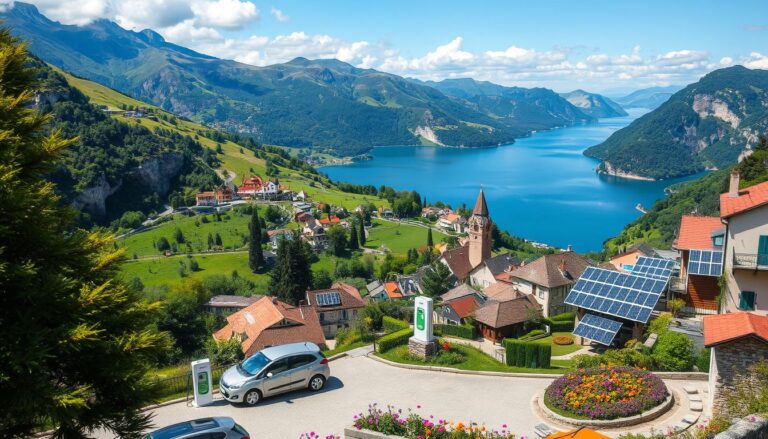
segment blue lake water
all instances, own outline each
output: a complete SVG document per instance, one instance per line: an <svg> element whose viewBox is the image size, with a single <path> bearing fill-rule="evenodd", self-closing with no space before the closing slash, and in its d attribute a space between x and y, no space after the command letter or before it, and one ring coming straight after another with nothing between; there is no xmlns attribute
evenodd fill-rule
<svg viewBox="0 0 768 439"><path fill-rule="evenodd" d="M615 131L627 125L643 112L635 111L628 117L603 119L593 124L575 126L536 133L513 144L493 148L471 149L404 146L376 147L370 153L375 159L342 166L329 166L321 169L334 180L360 184L385 185L401 190L416 190L430 202L442 201L456 207L464 203L470 206L474 203L480 184L484 187L492 219L503 229L517 236L563 248L570 244L578 251L583 252L600 249L604 240L615 235L626 225L642 214L634 207L639 203L648 208L657 200L664 197L664 188L674 183L699 176L654 182L630 180L600 175L593 171L599 162L582 155L583 150L602 141Z"/></svg>

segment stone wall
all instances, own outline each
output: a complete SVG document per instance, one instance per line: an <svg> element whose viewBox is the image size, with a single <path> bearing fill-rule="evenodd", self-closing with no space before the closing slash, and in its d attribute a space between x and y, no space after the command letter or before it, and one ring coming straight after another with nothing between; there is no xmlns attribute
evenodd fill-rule
<svg viewBox="0 0 768 439"><path fill-rule="evenodd" d="M713 367L711 371L714 375L710 377L710 390L713 400L713 415L729 417L726 401L729 395L739 391L748 391L757 385L758 379L751 366L762 360L768 359L768 344L753 337L745 337L715 347L713 354Z"/></svg>
<svg viewBox="0 0 768 439"><path fill-rule="evenodd" d="M713 439L758 439L768 437L768 421L763 417L755 415L750 415L733 424L729 429L716 435Z"/></svg>

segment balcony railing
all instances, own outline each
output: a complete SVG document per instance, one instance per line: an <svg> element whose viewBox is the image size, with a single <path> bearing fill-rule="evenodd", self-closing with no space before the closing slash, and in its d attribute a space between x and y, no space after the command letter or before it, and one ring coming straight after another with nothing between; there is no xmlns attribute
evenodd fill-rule
<svg viewBox="0 0 768 439"><path fill-rule="evenodd" d="M768 270L768 254L735 253L734 252L733 264L734 268L760 270Z"/></svg>
<svg viewBox="0 0 768 439"><path fill-rule="evenodd" d="M685 279L678 276L671 276L669 283L669 290L675 292L681 293L687 290L686 286Z"/></svg>

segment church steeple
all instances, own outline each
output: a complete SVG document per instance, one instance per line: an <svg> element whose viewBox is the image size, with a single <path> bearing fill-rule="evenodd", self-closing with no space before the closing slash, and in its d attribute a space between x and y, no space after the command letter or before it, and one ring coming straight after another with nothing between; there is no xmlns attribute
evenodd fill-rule
<svg viewBox="0 0 768 439"><path fill-rule="evenodd" d="M487 259L491 257L491 239L492 222L489 216L489 212L482 187L481 188L471 215L468 222L469 230L468 229L469 239L469 261L473 268L479 265Z"/></svg>

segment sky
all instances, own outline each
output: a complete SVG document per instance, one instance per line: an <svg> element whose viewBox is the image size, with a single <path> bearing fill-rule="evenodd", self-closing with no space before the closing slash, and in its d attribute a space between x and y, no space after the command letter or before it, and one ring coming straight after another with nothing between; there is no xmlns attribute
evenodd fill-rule
<svg viewBox="0 0 768 439"><path fill-rule="evenodd" d="M309 58L336 58L354 65L425 80L470 77L510 86L547 87L562 92L580 88L592 91L628 91L648 86L685 85L718 68L739 64L752 68L768 69L768 4L765 0L725 1L700 0L524 1L392 1L133 0L30 0L48 17L66 24L85 25L98 18L108 18L133 31L152 28L172 42L211 55L260 66L288 61L298 56ZM0 0L0 7L12 5L12 0Z"/></svg>

